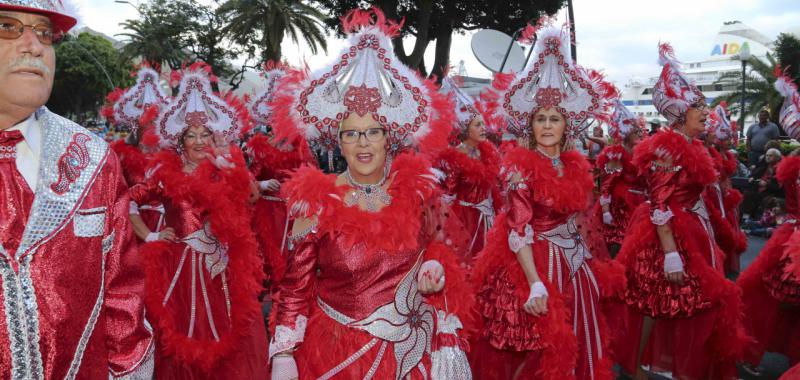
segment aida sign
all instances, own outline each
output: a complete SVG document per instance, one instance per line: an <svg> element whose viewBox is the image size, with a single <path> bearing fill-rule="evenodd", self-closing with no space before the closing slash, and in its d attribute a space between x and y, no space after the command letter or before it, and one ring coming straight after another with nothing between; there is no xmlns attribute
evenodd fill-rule
<svg viewBox="0 0 800 380"><path fill-rule="evenodd" d="M724 43L715 45L712 49L711 56L720 55L729 55L738 54L743 48L751 49L747 41L740 44L735 42Z"/></svg>

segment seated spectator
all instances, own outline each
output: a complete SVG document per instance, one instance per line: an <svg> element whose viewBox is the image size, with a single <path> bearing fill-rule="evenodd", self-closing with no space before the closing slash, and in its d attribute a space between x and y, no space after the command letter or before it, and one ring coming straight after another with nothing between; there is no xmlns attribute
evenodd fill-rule
<svg viewBox="0 0 800 380"><path fill-rule="evenodd" d="M789 219L785 211L785 201L781 199L770 197L764 199L764 211L761 217L758 221L748 221L744 223L743 230L749 235L769 238L773 230L783 224Z"/></svg>
<svg viewBox="0 0 800 380"><path fill-rule="evenodd" d="M783 191L775 177L777 166L782 158L781 152L775 148L771 148L766 152L764 161L759 163L752 172L749 179L750 187L745 190L744 199L742 206L742 214L745 219L753 219L758 218L760 211L760 207L765 197L770 196L780 198L784 197Z"/></svg>

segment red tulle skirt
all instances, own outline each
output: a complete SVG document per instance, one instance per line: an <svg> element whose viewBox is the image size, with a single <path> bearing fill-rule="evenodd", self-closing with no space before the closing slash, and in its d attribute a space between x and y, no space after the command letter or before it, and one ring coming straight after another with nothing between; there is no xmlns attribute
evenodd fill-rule
<svg viewBox="0 0 800 380"><path fill-rule="evenodd" d="M529 292L525 278L515 256L507 247L508 228L504 216L498 218L496 226L490 234L486 249L479 260L490 260L489 256L501 257L488 265L492 270L485 271L487 262L479 263L480 271L474 274L484 279L478 288L476 303L482 322L482 328L473 344L475 352L471 353L474 379L562 379L566 378L591 379L593 371L595 379L612 379L611 364L605 343L605 320L601 312L598 282L586 260L571 277L566 258L557 250L551 257L549 241L536 239L533 247L536 266L548 289L548 313L542 317L535 317L525 312L523 307ZM498 358L495 362L487 362L487 358Z"/></svg>
<svg viewBox="0 0 800 380"><path fill-rule="evenodd" d="M743 301L745 308L745 325L756 342L747 349L745 361L758 366L765 351L782 353L788 356L791 364L800 363L800 283L796 277L786 274L785 267L789 264L785 244L794 232L795 226L787 223L776 230L753 264L744 271L737 281L742 290Z"/></svg>
<svg viewBox="0 0 800 380"><path fill-rule="evenodd" d="M330 318L319 308L318 304L314 301L303 342L294 354L298 367L300 379L317 379L327 374L342 363L351 362L330 379L363 379L375 364L373 379L394 379L397 368L394 351L394 344L390 342L385 342L376 338L363 331L346 327ZM429 354L424 354L421 364L425 367L426 374L430 374L431 364ZM416 380L427 379L417 368L411 371L409 379ZM363 354L356 359L348 359L363 350ZM378 341L365 349L373 339Z"/></svg>
<svg viewBox="0 0 800 380"><path fill-rule="evenodd" d="M741 358L744 347L749 341L741 320L741 299L736 285L724 278L722 271L723 255L718 246L711 241L699 219L694 213L672 209L674 215L670 222L675 240L684 263L686 278L681 286L667 281L663 271L664 252L650 218L650 205L642 204L636 210L618 259L627 269L627 289L623 298L626 306L612 309L618 314L608 317L618 323L623 320L627 327L615 342L614 353L625 369L631 373L635 373L644 317L655 318L655 323L644 352L641 364L650 366L652 370L671 372L676 379L720 379L735 378L737 373L735 363Z"/></svg>

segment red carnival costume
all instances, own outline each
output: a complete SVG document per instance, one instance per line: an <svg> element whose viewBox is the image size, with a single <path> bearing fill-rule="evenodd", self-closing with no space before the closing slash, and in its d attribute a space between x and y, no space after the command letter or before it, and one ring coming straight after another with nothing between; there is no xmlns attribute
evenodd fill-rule
<svg viewBox="0 0 800 380"><path fill-rule="evenodd" d="M150 164L152 153L145 152L145 148L141 141L146 129L152 129L152 123L159 113L161 109L167 105L168 98L159 85L159 73L148 66L144 65L139 68L135 85L124 91L116 91L109 94L107 98L111 104L106 115L115 125L128 127L129 133L135 137L136 145L129 144L127 140L120 140L112 143L111 147L119 157L125 178L129 187L144 182L146 175L146 171ZM154 232L160 231L163 225L164 213L163 205L156 203L139 205L132 203L130 210L131 214L139 214L149 229Z"/></svg>
<svg viewBox="0 0 800 380"><path fill-rule="evenodd" d="M437 167L442 171L445 178L443 182L444 193L443 200L450 205L451 215L444 224L446 241L454 249L466 267L471 267L475 256L483 248L487 234L492 225L500 203L499 175L500 159L497 149L490 141L486 140L474 148L462 143L456 147L448 147L439 154ZM457 120L455 124L454 133L465 134L473 120L480 118L486 125L495 119L492 108L479 101L474 101L460 90L449 76L443 80L442 91L451 95L454 101Z"/></svg>
<svg viewBox="0 0 800 380"><path fill-rule="evenodd" d="M786 195L786 210L791 219L776 229L767 243L751 265L742 274L736 282L742 289L745 308L745 319L747 326L757 342L747 352L746 361L753 365L758 365L765 351L785 353L789 358L790 366L800 362L800 276L790 271L790 256L800 252L800 233L798 227L800 216L800 157L790 156L784 158L779 164L776 176ZM781 114L785 130L793 132L792 138L800 137L800 119L797 114L800 107L800 98L791 78L781 75L774 85L787 99ZM791 103L794 98L797 102L797 107ZM793 107L795 115L791 115Z"/></svg>
<svg viewBox="0 0 800 380"><path fill-rule="evenodd" d="M202 125L213 133L218 141L229 143L245 125L244 114L238 112L212 93L208 76L194 66L183 73L179 94L159 117L156 126L165 150L157 154L152 172L145 182L131 189L132 198L139 204L156 200L164 203L166 225L175 229L179 242L158 241L145 244L141 249L147 280L146 297L148 317L152 320L158 340L155 372L158 379L186 379L219 378L252 380L266 377L266 336L257 299L260 290L261 264L256 252L256 243L250 227L250 211L247 204L250 193L251 178L240 151L232 147L228 159L219 156L214 162L206 160L191 171L184 169L186 159L176 152L184 132L189 126Z"/></svg>
<svg viewBox="0 0 800 380"><path fill-rule="evenodd" d="M604 292L609 291L607 275L623 279L622 272L609 265L598 271L592 269L602 264L593 259L576 222L578 214L588 209L593 185L589 163L578 151L562 152L559 157L547 157L540 152L520 147L513 147L504 152L503 169L513 179L508 188L508 213L499 216L475 265L472 277L477 280L477 304L482 323L480 334L472 346L471 361L476 379L612 379L611 364L604 342L605 322L600 310L601 286ZM555 107L567 119L566 135L573 136L586 127L588 117L599 117L606 112L608 94L600 82L572 62L569 53L569 38L566 30L548 29L540 34L536 47L536 59L510 85L501 98L503 109L520 129L526 129L530 118L541 108ZM522 309L531 288L515 256L528 244L532 249L533 259L549 294L547 314L536 318ZM556 166L561 166L563 172L560 176Z"/></svg>
<svg viewBox="0 0 800 380"><path fill-rule="evenodd" d="M638 145L634 153L634 162L641 176L646 177L650 204L641 204L634 212L627 235L617 260L627 267L628 286L624 298L627 309L618 319L627 321L626 333L616 350L624 369L635 373L644 317L652 318L656 321L640 362L655 371L669 371L675 379L725 379L737 376L735 362L741 358L743 347L748 342L741 323L741 302L736 285L725 279L722 266L724 255L715 242L707 210L701 196L703 190L718 179L707 150L701 143L673 130L662 130ZM660 48L663 70L654 90L654 104L673 125L682 121L689 107L704 102L703 94L684 77L678 68L670 46L664 43ZM655 227L668 223L671 228L685 276L682 286L668 282L665 273L665 255Z"/></svg>
<svg viewBox="0 0 800 380"><path fill-rule="evenodd" d="M609 123L609 132L615 143L604 148L596 159L596 166L600 173L600 195L596 207L596 213L599 219L604 221L603 232L606 245L616 244L621 245L627 230L631 215L637 206L646 201L644 178L639 176L635 167L632 162L632 153L622 144L631 133L641 133L643 126L643 120L630 112L620 101L616 100L614 105L615 109ZM611 218L604 217L603 206L608 205Z"/></svg>
<svg viewBox="0 0 800 380"><path fill-rule="evenodd" d="M257 180L262 191L266 191L266 185L271 179L283 184L289 177L290 171L298 168L305 164L312 165L316 163L305 139L299 137L291 141L275 141L273 132L268 134L257 133L246 142L245 150L250 164L250 170ZM280 197L280 191L276 190L262 193L254 208L252 225L265 261L265 273L273 284L278 281L285 268L285 255L287 251L287 237L291 227L287 213L286 200ZM268 65L265 75L266 87L255 98L250 110L256 124L263 126L270 125L271 105L279 80L285 73L284 67Z"/></svg>
<svg viewBox="0 0 800 380"><path fill-rule="evenodd" d="M741 193L731 187L730 177L735 174L738 162L733 154L725 150L729 141L735 132L728 117L727 109L721 104L716 107L708 117L706 123L707 135L714 134L715 144L706 146L718 175L718 180L707 187L703 195L705 204L707 208L715 240L725 255L724 267L725 273L739 273L739 257L747 248L747 237L739 227L738 214L738 207L742 199Z"/></svg>
<svg viewBox="0 0 800 380"><path fill-rule="evenodd" d="M144 280L129 221L127 188L117 158L104 141L80 126L42 107L23 121L0 133L0 306L0 379L150 379L153 371L153 338L145 320L142 298ZM39 14L48 17L55 33L67 32L77 20L67 14L60 1L0 0L0 10Z"/></svg>
<svg viewBox="0 0 800 380"><path fill-rule="evenodd" d="M333 66L313 74L302 72L291 73L274 100L272 121L279 138L298 134L319 143L328 138L336 145L339 123L353 112L361 116L369 114L386 129L391 163L387 160L384 180L392 178L385 191L379 185L337 184L337 177L309 167L302 168L285 184L284 191L293 217L312 221L314 225L290 236L293 247L286 274L281 283L277 311L277 325L269 351L273 364L288 351L294 350L300 379L348 379L365 378L388 379L472 379L457 331L463 327L455 314L470 307L468 290L454 254L443 245L432 240L437 230L431 208L441 196L430 163L422 154L399 152L409 147L427 149L446 146L453 105L435 90L433 83L423 81L413 71L399 63L392 51L390 36L397 34L399 25L387 21L379 10L355 10L343 19L343 29L351 34L350 43ZM423 297L416 288L422 262L438 260L445 267L446 283L443 292ZM369 198L375 192L385 207L362 209L355 204L361 195Z"/></svg>

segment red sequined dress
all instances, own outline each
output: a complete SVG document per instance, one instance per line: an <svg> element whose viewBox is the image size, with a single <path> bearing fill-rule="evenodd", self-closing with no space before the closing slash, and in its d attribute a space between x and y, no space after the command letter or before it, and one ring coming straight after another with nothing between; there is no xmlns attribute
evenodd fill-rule
<svg viewBox="0 0 800 380"><path fill-rule="evenodd" d="M270 357L293 348L301 379L464 379L459 374L469 373L469 367L459 339L455 334L464 320L463 313L471 307L469 291L454 254L442 244L430 240L434 231L427 205L438 201L439 194L429 161L410 154L402 154L394 159L388 178L393 178L386 192L391 196L391 203L374 213L343 203L354 192L350 186L337 184L337 177L309 167L302 168L286 183L284 190L293 216L316 219L316 224L291 236L293 253L289 258L287 271L280 284L276 330L269 348ZM437 259L445 268L446 283L442 292L423 297L417 290L417 276L421 262Z"/></svg>
<svg viewBox="0 0 800 380"><path fill-rule="evenodd" d="M741 194L730 186L730 178L736 171L736 159L729 153L723 154L711 146L708 150L718 174L718 180L707 187L703 194L704 202L707 208L716 243L721 248L725 255L723 266L725 273L739 272L739 256L746 250L747 242L746 236L739 227L738 220L738 205L741 201Z"/></svg>
<svg viewBox="0 0 800 380"><path fill-rule="evenodd" d="M499 171L500 159L496 148L487 140L477 146L472 154L465 153L456 147L450 147L439 154L437 167L445 174L443 199L450 205L451 214L445 223L445 241L452 247L466 267L471 267L476 255L483 248L487 234L492 225L497 211L500 207L499 194Z"/></svg>
<svg viewBox="0 0 800 380"><path fill-rule="evenodd" d="M263 193L255 205L252 224L260 250L265 260L265 273L268 280L274 283L279 280L285 268L288 232L292 230L287 215L286 200L280 197L280 191ZM250 164L250 170L258 181L264 181L274 179L283 183L288 179L291 171L305 164L314 165L315 161L305 139L298 138L290 144L286 144L279 148L274 146L270 141L270 137L262 134L257 134L248 141L245 148Z"/></svg>
<svg viewBox="0 0 800 380"><path fill-rule="evenodd" d="M128 186L132 187L137 184L144 182L147 170L150 166L150 155L142 151L140 147L134 146L127 143L123 140L118 140L110 145L112 150L116 153L119 158L125 180ZM148 229L153 232L158 232L163 228L164 216L164 207L160 202L156 201L147 204L135 205L137 210L131 209L132 212L138 212Z"/></svg>
<svg viewBox="0 0 800 380"><path fill-rule="evenodd" d="M725 379L736 377L736 361L740 359L747 340L741 320L741 301L736 285L725 278L723 272L723 254L714 241L708 213L701 196L704 189L716 181L717 175L706 148L697 140L689 141L685 135L670 130L659 132L639 144L634 150L634 163L642 176L646 177L650 203L641 204L634 212L630 226L617 260L626 267L628 282L623 301L627 306L615 320L628 323L615 351L625 370L634 373L644 317L650 317L656 320L642 358L642 364L650 366L651 370L671 372L676 379ZM668 282L664 273L664 252L655 226L669 223L687 276L681 286Z"/></svg>
<svg viewBox="0 0 800 380"><path fill-rule="evenodd" d="M776 177L784 189L786 196L786 210L791 219L776 229L767 243L751 265L745 270L737 280L737 284L741 287L743 300L745 307L745 324L757 342L748 348L746 360L753 365L758 365L765 351L785 353L788 357L791 365L800 362L800 279L786 269L790 264L790 255L800 250L800 234L797 229L800 216L798 182L800 178L800 157L786 157L779 164Z"/></svg>
<svg viewBox="0 0 800 380"><path fill-rule="evenodd" d="M597 218L602 222L602 205L607 204L613 219L609 225L603 224L602 229L606 244L622 244L632 214L636 207L646 201L644 178L638 176L637 170L632 161L632 154L621 145L612 145L603 149L596 159L596 166L600 174L600 195L596 207Z"/></svg>
<svg viewBox="0 0 800 380"><path fill-rule="evenodd" d="M578 151L560 153L563 175L559 176L550 159L537 152L518 147L509 149L504 156L503 167L510 173L517 173L522 181L510 185L508 192L508 212L498 217L473 270L473 279L479 279L476 304L482 322L470 355L476 379L612 379L611 363L605 343L605 321L600 309L601 296L607 295L616 285L625 286L622 268L592 257L575 218L588 207L593 186L589 163ZM531 245L537 270L549 293L547 315L536 317L524 311L523 306L529 295L529 285L511 246Z"/></svg>
<svg viewBox="0 0 800 380"><path fill-rule="evenodd" d="M234 168L220 170L209 161L201 163L190 174L183 171L183 159L173 151L162 151L155 156L156 166L148 179L130 190L132 199L140 203L159 200L165 205L166 226L174 228L180 242L176 243L161 241L144 244L140 250L145 268L147 313L158 339L155 373L158 379L263 379L267 377L266 334L257 297L261 289L262 267L256 252L256 243L250 225L250 212L247 202L250 195L250 177L240 152L232 151Z"/></svg>

